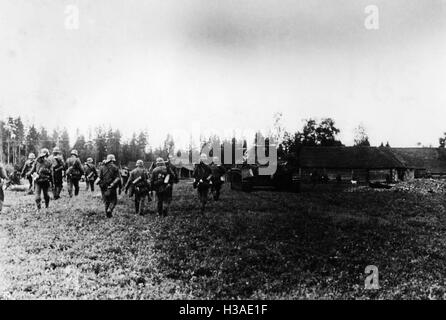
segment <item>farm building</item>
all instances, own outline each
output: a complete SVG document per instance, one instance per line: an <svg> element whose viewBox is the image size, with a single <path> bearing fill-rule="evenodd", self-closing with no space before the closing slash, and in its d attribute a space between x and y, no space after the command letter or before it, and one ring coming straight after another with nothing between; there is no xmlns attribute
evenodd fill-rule
<svg viewBox="0 0 446 320"><path fill-rule="evenodd" d="M392 151L396 156L405 166L415 168L415 178L420 178L428 176L431 176L435 178L446 177L446 149L442 148L391 148Z"/></svg>
<svg viewBox="0 0 446 320"><path fill-rule="evenodd" d="M327 176L329 180L355 180L360 182L379 181L389 181L408 180L413 179L415 170L410 164L406 164L399 160L397 156L392 152L391 148L381 147L349 147L341 146L339 147L303 147L300 153L299 160L300 173L302 181L310 181L312 176Z"/></svg>

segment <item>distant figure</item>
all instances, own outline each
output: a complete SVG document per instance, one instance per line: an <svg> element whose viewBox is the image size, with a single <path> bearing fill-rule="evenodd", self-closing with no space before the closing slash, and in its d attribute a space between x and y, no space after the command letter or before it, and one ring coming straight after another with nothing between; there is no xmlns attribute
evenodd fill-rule
<svg viewBox="0 0 446 320"><path fill-rule="evenodd" d="M165 191L169 194L166 196L167 200L169 207L172 200L173 194L173 185L178 183L179 181L178 173L177 169L174 164L174 157L171 155L169 155L166 162L166 167L169 175L170 175L169 183L170 187Z"/></svg>
<svg viewBox="0 0 446 320"><path fill-rule="evenodd" d="M224 176L226 172L225 168L221 165L218 157L213 157L213 160L209 166L211 170L212 174L212 178L211 179L212 183L211 188L211 192L215 201L219 200L221 188L224 182Z"/></svg>
<svg viewBox="0 0 446 320"><path fill-rule="evenodd" d="M49 155L49 149L43 148L40 153L31 170L27 175L31 175L34 173L38 174L35 180L35 199L37 210L41 210L41 193L43 193L45 203L45 207L48 208L50 200L49 194L49 190L50 186L53 182L53 175L52 164L50 160L48 159Z"/></svg>
<svg viewBox="0 0 446 320"><path fill-rule="evenodd" d="M124 186L126 185L129 178L129 171L130 171L128 167L127 166L123 167L120 171L120 172L122 180Z"/></svg>
<svg viewBox="0 0 446 320"><path fill-rule="evenodd" d="M95 181L98 177L98 173L96 168L91 157L90 156L85 164L84 170L85 174L85 178L87 190L91 190L91 192L94 192L94 183Z"/></svg>
<svg viewBox="0 0 446 320"><path fill-rule="evenodd" d="M130 188L129 198L135 195L135 210L136 214L143 215L144 211L145 198L149 197L150 200L149 194L150 190L149 175L147 171L144 167L144 164L142 160L138 160L136 163L136 168L130 172L129 178L124 188L126 194Z"/></svg>
<svg viewBox="0 0 446 320"><path fill-rule="evenodd" d="M7 178L7 174L5 169L2 163L0 163L0 214L2 211L4 200L3 183L3 179L5 179Z"/></svg>
<svg viewBox="0 0 446 320"><path fill-rule="evenodd" d="M49 159L52 163L53 177L54 178L53 195L54 200L56 200L60 198L60 194L62 190L63 184L63 173L65 166L65 162L64 162L60 148L56 147L54 148L53 149L53 155L49 157Z"/></svg>
<svg viewBox="0 0 446 320"><path fill-rule="evenodd" d="M156 167L153 169L151 177L151 185L156 194L157 204L157 211L160 216L167 216L169 206L171 202L172 193L169 189L173 188L172 187L171 177L163 159L159 157L156 160Z"/></svg>
<svg viewBox="0 0 446 320"><path fill-rule="evenodd" d="M79 182L81 178L84 173L84 170L81 162L79 158L77 150L72 150L70 158L67 159L66 164L66 173L68 185L68 189L69 197L72 198L73 194L73 186L74 188L74 195L78 197L79 191Z"/></svg>
<svg viewBox="0 0 446 320"><path fill-rule="evenodd" d="M208 195L211 183L212 173L210 167L206 164L207 160L206 154L201 154L199 164L196 165L193 174L194 180L193 187L197 189L200 202L201 206L200 210L201 214L204 214L205 207L208 199Z"/></svg>
<svg viewBox="0 0 446 320"><path fill-rule="evenodd" d="M116 161L114 154L109 154L104 165L100 169L99 175L99 179L98 183L101 189L102 196L105 207L106 217L111 218L114 209L117 203L117 188L121 182L121 178L119 170L115 163Z"/></svg>
<svg viewBox="0 0 446 320"><path fill-rule="evenodd" d="M29 183L28 194L32 194L33 192L33 179L31 175L27 175L27 174L32 168L34 164L36 158L34 153L30 153L23 167L21 172L21 176L27 179Z"/></svg>

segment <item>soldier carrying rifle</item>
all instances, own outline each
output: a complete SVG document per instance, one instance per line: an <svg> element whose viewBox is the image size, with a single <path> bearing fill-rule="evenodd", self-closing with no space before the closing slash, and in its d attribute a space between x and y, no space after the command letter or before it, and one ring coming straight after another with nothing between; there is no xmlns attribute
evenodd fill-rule
<svg viewBox="0 0 446 320"><path fill-rule="evenodd" d="M54 146L53 151L53 155L49 157L49 159L52 163L53 177L54 181L53 190L53 196L54 200L56 200L60 198L60 194L62 190L63 184L63 171L65 167L65 163L62 156L60 148Z"/></svg>
<svg viewBox="0 0 446 320"><path fill-rule="evenodd" d="M0 163L0 214L2 211L4 199L3 184L3 179L5 179L7 178L7 174L5 169L3 165L3 164Z"/></svg>
<svg viewBox="0 0 446 320"><path fill-rule="evenodd" d="M32 168L28 173L28 175L36 174L37 176L35 180L35 200L38 210L42 209L41 208L41 193L43 193L45 203L45 207L48 208L50 200L49 194L48 193L50 186L54 182L53 177L52 162L48 159L49 155L49 149L43 148L40 153Z"/></svg>
<svg viewBox="0 0 446 320"><path fill-rule="evenodd" d="M150 188L149 175L147 171L144 167L144 164L142 160L138 160L136 163L136 168L130 172L130 175L125 186L125 191L126 195L130 188L129 197L135 196L135 208L136 214L143 215L144 211L145 198L148 197L149 201L151 201L150 192Z"/></svg>
<svg viewBox="0 0 446 320"><path fill-rule="evenodd" d="M67 179L68 185L68 191L70 198L73 196L73 186L74 188L74 195L78 197L79 191L79 182L81 178L84 173L84 170L81 162L79 158L77 150L72 150L70 158L67 159L66 166L67 167L66 172Z"/></svg>
<svg viewBox="0 0 446 320"><path fill-rule="evenodd" d="M98 176L98 173L95 166L94 165L93 160L90 156L87 160L87 162L85 164L85 171L84 169L85 174L85 178L86 182L87 190L91 189L91 192L94 192L94 183Z"/></svg>
<svg viewBox="0 0 446 320"><path fill-rule="evenodd" d="M197 189L199 198L201 204L201 208L200 212L203 214L204 213L206 202L207 204L209 190L212 183L211 179L212 177L212 172L210 168L206 163L207 162L207 158L206 154L200 154L200 162L195 167L193 174L194 180L193 187Z"/></svg>
<svg viewBox="0 0 446 320"><path fill-rule="evenodd" d="M26 177L29 183L28 194L32 194L33 192L33 180L31 175L27 175L27 174L32 168L34 164L36 158L34 153L30 153L22 169L21 174L22 177Z"/></svg>
<svg viewBox="0 0 446 320"><path fill-rule="evenodd" d="M156 192L157 204L157 208L158 214L163 216L167 216L168 210L169 205L171 201L172 193L168 190L172 188L172 176L170 172L166 166L164 160L161 158L156 158L156 167L152 170L151 183L152 189Z"/></svg>
<svg viewBox="0 0 446 320"><path fill-rule="evenodd" d="M222 164L220 164L219 158L215 156L213 160L209 166L211 170L212 174L212 178L211 179L212 183L211 188L211 192L215 201L219 200L221 188L224 182L224 176L226 172L226 171Z"/></svg>
<svg viewBox="0 0 446 320"><path fill-rule="evenodd" d="M106 217L111 218L114 209L117 203L117 189L121 184L121 178L119 170L115 163L116 160L114 154L108 154L104 165L100 168L98 185L100 186L103 200L105 207Z"/></svg>

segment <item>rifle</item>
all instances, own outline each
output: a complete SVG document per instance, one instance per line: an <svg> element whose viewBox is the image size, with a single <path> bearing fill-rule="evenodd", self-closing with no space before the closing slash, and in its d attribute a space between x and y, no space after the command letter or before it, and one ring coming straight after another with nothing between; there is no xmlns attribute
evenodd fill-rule
<svg viewBox="0 0 446 320"><path fill-rule="evenodd" d="M90 180L90 178L94 175L94 171L90 172L90 173L87 177L87 178L85 179Z"/></svg>
<svg viewBox="0 0 446 320"><path fill-rule="evenodd" d="M110 189L115 187L117 184L121 182L121 181L120 177L117 177L110 185L108 188Z"/></svg>

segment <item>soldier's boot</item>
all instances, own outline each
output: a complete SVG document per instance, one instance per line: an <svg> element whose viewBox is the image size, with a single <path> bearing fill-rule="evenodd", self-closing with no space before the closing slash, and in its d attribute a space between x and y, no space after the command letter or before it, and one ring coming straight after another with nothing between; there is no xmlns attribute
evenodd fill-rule
<svg viewBox="0 0 446 320"><path fill-rule="evenodd" d="M144 215L145 203L145 198L143 198L140 200L139 209L139 215L143 216Z"/></svg>
<svg viewBox="0 0 446 320"><path fill-rule="evenodd" d="M201 203L200 214L204 214L205 210L205 204L207 204L203 201L201 201Z"/></svg>
<svg viewBox="0 0 446 320"><path fill-rule="evenodd" d="M163 216L167 216L168 214L168 203L167 201L164 205L163 212Z"/></svg>
<svg viewBox="0 0 446 320"><path fill-rule="evenodd" d="M36 204L37 210L40 210L41 208L41 200L39 199L40 200L36 200Z"/></svg>
<svg viewBox="0 0 446 320"><path fill-rule="evenodd" d="M158 215L161 216L163 215L163 205L162 201L159 200L157 206L158 211Z"/></svg>
<svg viewBox="0 0 446 320"><path fill-rule="evenodd" d="M107 217L110 218L112 217L112 213L115 207L115 203L111 203L108 208L108 210Z"/></svg>
<svg viewBox="0 0 446 320"><path fill-rule="evenodd" d="M48 208L49 207L49 203L50 201L49 196L46 200L45 198L45 208Z"/></svg>
<svg viewBox="0 0 446 320"><path fill-rule="evenodd" d="M0 214L2 211L3 206L3 202L1 199L0 201Z"/></svg>
<svg viewBox="0 0 446 320"><path fill-rule="evenodd" d="M135 199L135 213L138 214L140 213L140 201Z"/></svg>

